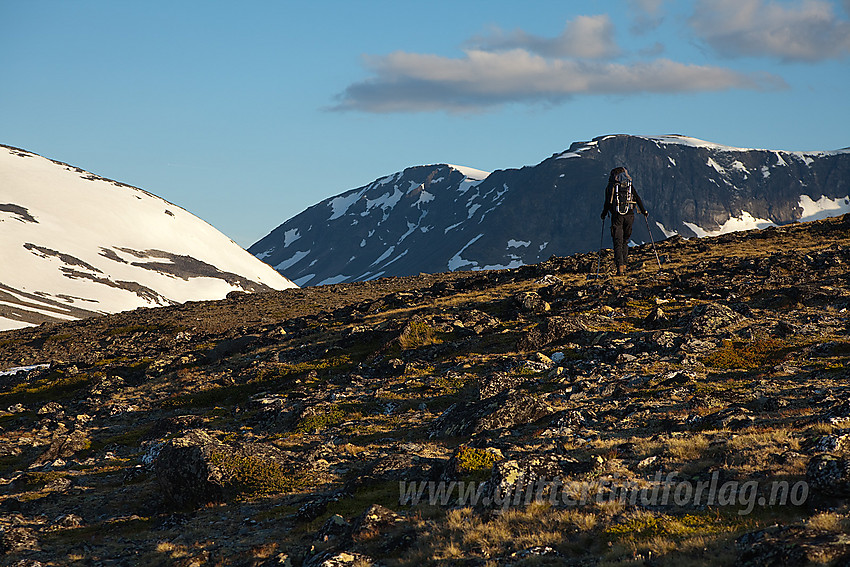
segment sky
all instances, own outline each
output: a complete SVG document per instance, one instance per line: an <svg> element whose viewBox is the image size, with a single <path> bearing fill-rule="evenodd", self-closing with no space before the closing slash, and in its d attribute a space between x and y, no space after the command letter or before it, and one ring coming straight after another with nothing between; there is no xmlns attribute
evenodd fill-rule
<svg viewBox="0 0 850 567"><path fill-rule="evenodd" d="M682 134L729 146L799 151L836 150L850 145L850 0L621 0L617 1L493 0L337 0L291 1L145 0L0 0L0 144L18 147L147 190L200 216L246 249L284 221L321 200L415 165L447 163L490 171L536 164L573 143L615 133L642 135Z"/></svg>

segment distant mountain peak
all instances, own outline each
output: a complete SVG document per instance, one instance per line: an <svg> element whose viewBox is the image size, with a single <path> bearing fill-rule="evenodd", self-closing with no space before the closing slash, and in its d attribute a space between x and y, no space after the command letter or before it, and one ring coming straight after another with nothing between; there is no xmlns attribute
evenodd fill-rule
<svg viewBox="0 0 850 567"><path fill-rule="evenodd" d="M632 243L649 242L649 227L655 240L679 234L690 238L819 218L850 211L850 156L845 152L793 152L737 148L678 134L647 136L615 134L577 142L534 166L485 172L455 165L414 166L318 203L284 223L248 249L300 285L328 284L431 272L509 268L539 262L553 255L563 256L598 249L603 193L611 168L623 165L629 169L636 188L650 212L651 223L636 220ZM602 244L610 247L610 238L602 227Z"/></svg>

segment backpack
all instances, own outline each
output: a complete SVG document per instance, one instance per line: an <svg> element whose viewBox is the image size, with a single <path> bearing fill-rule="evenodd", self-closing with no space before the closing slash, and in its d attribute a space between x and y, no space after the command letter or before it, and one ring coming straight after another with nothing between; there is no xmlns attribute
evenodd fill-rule
<svg viewBox="0 0 850 567"><path fill-rule="evenodd" d="M632 209L635 202L633 198L632 180L625 168L620 167L612 172L612 195L611 200L612 208L622 215L628 214Z"/></svg>

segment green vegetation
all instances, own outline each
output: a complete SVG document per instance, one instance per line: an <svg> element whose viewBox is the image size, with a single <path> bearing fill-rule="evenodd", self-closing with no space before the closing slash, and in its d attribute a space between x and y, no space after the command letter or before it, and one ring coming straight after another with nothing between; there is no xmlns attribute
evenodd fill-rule
<svg viewBox="0 0 850 567"><path fill-rule="evenodd" d="M726 340L721 347L704 357L703 362L708 366L721 369L739 369L752 370L760 368L769 363L776 363L792 349L787 342L772 338L754 340L747 342Z"/></svg>
<svg viewBox="0 0 850 567"><path fill-rule="evenodd" d="M457 465L458 473L471 480L484 480L489 478L492 467L498 460L497 456L492 452L485 449L464 446L460 446L455 455Z"/></svg>
<svg viewBox="0 0 850 567"><path fill-rule="evenodd" d="M438 332L423 321L411 321L405 328L398 340L400 345L403 350L408 350L436 344L442 343L443 341Z"/></svg>
<svg viewBox="0 0 850 567"><path fill-rule="evenodd" d="M696 535L708 535L734 531L746 526L745 520L739 517L723 517L717 513L705 512L703 513L691 513L680 516L665 514L657 516L646 513L642 513L610 526L604 530L605 534L617 537L622 540L650 540L656 538L678 538Z"/></svg>
<svg viewBox="0 0 850 567"><path fill-rule="evenodd" d="M335 405L323 408L322 411L302 418L295 427L295 432L300 433L314 433L331 426L341 423L345 418L345 414L342 409Z"/></svg>
<svg viewBox="0 0 850 567"><path fill-rule="evenodd" d="M250 456L242 456L230 453L216 452L211 457L211 462L222 471L225 486L240 495L251 496L288 492L308 486L310 482L310 477L308 473L300 471L296 472L286 470L278 464L272 461Z"/></svg>
<svg viewBox="0 0 850 567"><path fill-rule="evenodd" d="M36 403L55 400L72 395L79 390L86 387L96 375L89 375L84 373L68 374L61 370L52 370L47 375L32 382L26 382L15 385L8 392L0 394L0 403L3 407L17 403Z"/></svg>

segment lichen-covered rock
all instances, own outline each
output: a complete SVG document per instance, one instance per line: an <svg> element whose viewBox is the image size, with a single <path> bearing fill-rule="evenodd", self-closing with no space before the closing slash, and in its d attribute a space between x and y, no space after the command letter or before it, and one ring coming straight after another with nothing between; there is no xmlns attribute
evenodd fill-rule
<svg viewBox="0 0 850 567"><path fill-rule="evenodd" d="M806 465L806 479L810 487L830 495L839 495L850 496L850 460L843 457L827 454L813 456Z"/></svg>
<svg viewBox="0 0 850 567"><path fill-rule="evenodd" d="M591 472L602 464L602 459L597 457L585 460L579 460L571 457L549 454L532 454L513 459L501 461L494 465L485 496L482 500L482 504L494 506L529 504L540 498L547 499L549 495L538 482L550 483L556 480L565 481L571 478Z"/></svg>
<svg viewBox="0 0 850 567"><path fill-rule="evenodd" d="M687 330L689 334L699 337L707 337L727 333L742 326L746 322L747 318L728 307L717 303L696 305L688 317Z"/></svg>
<svg viewBox="0 0 850 567"><path fill-rule="evenodd" d="M545 346L562 340L574 333L587 330L587 323L584 316L552 316L547 319L530 330L520 339L517 346L518 350L522 351L539 350Z"/></svg>
<svg viewBox="0 0 850 567"><path fill-rule="evenodd" d="M829 434L817 436L809 439L803 442L802 447L807 451L811 453L842 453L850 449L850 434L845 433L843 434Z"/></svg>
<svg viewBox="0 0 850 567"><path fill-rule="evenodd" d="M75 430L70 433L56 436L46 451L36 460L34 464L39 465L53 461L57 459L66 459L74 456L79 452L89 448L91 446L91 442L87 434L81 430Z"/></svg>
<svg viewBox="0 0 850 567"><path fill-rule="evenodd" d="M352 525L337 513L329 517L313 537L314 541L327 542L333 540L340 540L346 537L350 534Z"/></svg>
<svg viewBox="0 0 850 567"><path fill-rule="evenodd" d="M842 534L829 533L800 526L776 526L747 533L735 540L738 553L736 564L741 567L790 567L814 564L824 564L846 555L850 549L850 545Z"/></svg>
<svg viewBox="0 0 850 567"><path fill-rule="evenodd" d="M406 518L379 504L373 504L360 516L353 522L352 537L356 540L365 539L378 534L404 522Z"/></svg>
<svg viewBox="0 0 850 567"><path fill-rule="evenodd" d="M232 451L228 446L214 439L202 430L192 430L182 437L170 440L160 449L152 464L157 481L166 498L180 506L197 505L223 501L225 496L222 469L213 462L213 455L218 452L227 452Z"/></svg>
<svg viewBox="0 0 850 567"><path fill-rule="evenodd" d="M550 304L544 301L536 291L525 291L516 294L513 299L518 308L521 312L536 313L542 313L550 310Z"/></svg>
<svg viewBox="0 0 850 567"><path fill-rule="evenodd" d="M508 390L515 389L530 379L530 376L517 373L501 372L497 372L485 376L479 380L479 398L482 400L496 395Z"/></svg>
<svg viewBox="0 0 850 567"><path fill-rule="evenodd" d="M40 547L39 541L35 531L28 527L20 526L0 530L0 553L6 554L27 551L37 551Z"/></svg>
<svg viewBox="0 0 850 567"><path fill-rule="evenodd" d="M693 429L702 430L718 430L723 429L738 430L752 425L756 420L747 409L734 406L715 412L711 413L695 420L692 425Z"/></svg>
<svg viewBox="0 0 850 567"><path fill-rule="evenodd" d="M182 437L170 440L160 445L153 451L151 468L166 499L180 506L197 506L212 502L220 502L241 494L257 495L283 492L303 485L310 476L309 472L299 473L290 469L282 452L271 444L241 443L235 446L218 441L202 430L194 429Z"/></svg>
<svg viewBox="0 0 850 567"><path fill-rule="evenodd" d="M432 425L429 431L431 437L447 436L451 437L471 435L484 432L515 427L532 423L550 414L553 410L537 397L512 391L508 391L477 402L458 403L448 408Z"/></svg>

